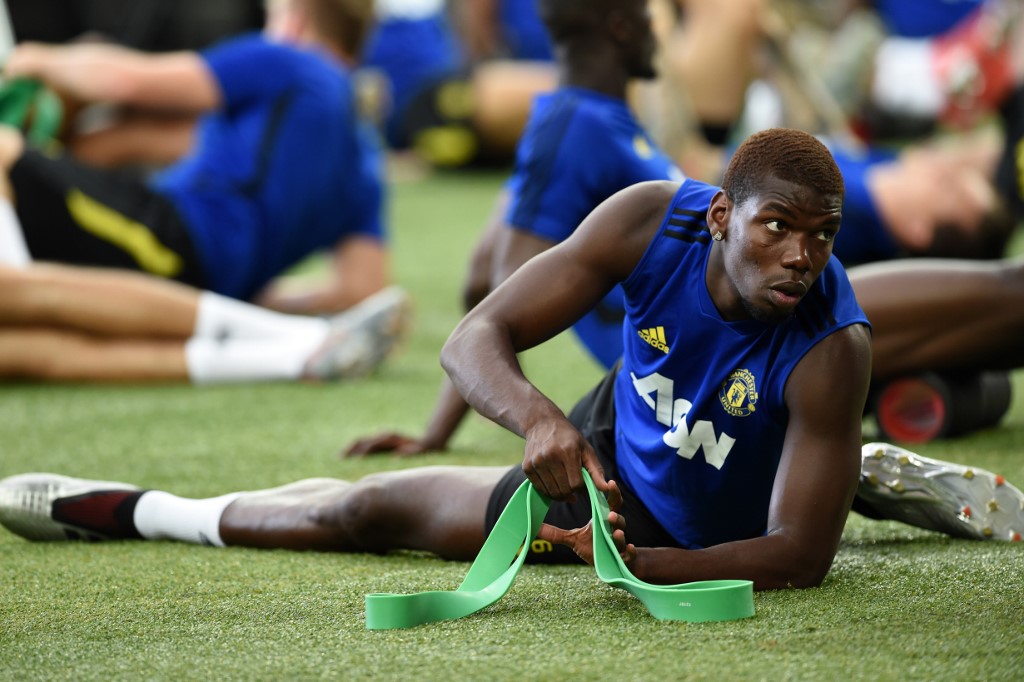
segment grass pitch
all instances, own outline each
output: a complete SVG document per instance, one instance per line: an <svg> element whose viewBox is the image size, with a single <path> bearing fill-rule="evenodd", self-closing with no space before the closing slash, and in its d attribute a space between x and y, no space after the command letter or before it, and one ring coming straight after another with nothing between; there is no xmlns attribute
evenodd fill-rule
<svg viewBox="0 0 1024 682"><path fill-rule="evenodd" d="M892 523L878 523L851 516L835 565L822 588L755 593L756 618L701 625L657 622L627 593L604 586L587 567L526 567L505 599L469 618L406 630L365 631L364 594L456 588L468 566L412 553L372 556L206 548L171 543L33 544L0 530L0 680L179 679L712 679L1019 680L1024 673L1024 546L956 540ZM417 307L416 331L403 353L372 379L349 385L117 386L0 386L0 476L34 470L122 480L196 497L267 487L314 475L355 478L372 471L435 463L514 463L520 459L520 440L481 418L469 419L449 452L410 460L387 457L340 461L335 453L354 439L385 428L417 433L427 421L442 374L436 353L459 317L459 287L469 251L491 208L501 174L444 174L394 187L392 215L397 279L413 293ZM963 439L918 448L923 455L980 465L1024 486L1024 374L1016 374L1013 410L1001 427ZM602 374L569 338L560 338L524 357L528 374L566 410Z"/></svg>

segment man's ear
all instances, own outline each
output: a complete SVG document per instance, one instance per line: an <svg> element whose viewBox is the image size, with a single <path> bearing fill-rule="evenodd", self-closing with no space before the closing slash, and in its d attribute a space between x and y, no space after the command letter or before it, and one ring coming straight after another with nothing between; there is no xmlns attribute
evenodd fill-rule
<svg viewBox="0 0 1024 682"><path fill-rule="evenodd" d="M731 208L731 203L723 190L719 190L712 199L708 210L706 218L709 230L711 234L720 233L724 236L727 230Z"/></svg>

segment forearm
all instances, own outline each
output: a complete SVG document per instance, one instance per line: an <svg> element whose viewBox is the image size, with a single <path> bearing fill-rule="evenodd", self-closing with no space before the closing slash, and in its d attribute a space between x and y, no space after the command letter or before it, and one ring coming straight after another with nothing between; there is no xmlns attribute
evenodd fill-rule
<svg viewBox="0 0 1024 682"><path fill-rule="evenodd" d="M389 283L389 259L387 247L378 238L360 235L344 238L334 249L329 272L324 276L311 277L301 275L279 276L258 295L256 303L278 311L293 314L332 314L346 310L385 288Z"/></svg>
<svg viewBox="0 0 1024 682"><path fill-rule="evenodd" d="M442 350L441 363L456 389L471 407L482 415L524 438L532 427L551 419L566 420L563 412L527 380L507 335L500 334L494 328L467 318L453 333Z"/></svg>
<svg viewBox="0 0 1024 682"><path fill-rule="evenodd" d="M125 69L131 69L141 56L135 51L112 45L73 45L69 46L26 43L18 48L6 68L6 75L40 80L55 90L81 102L109 101L116 102L123 101L126 79L122 77Z"/></svg>
<svg viewBox="0 0 1024 682"><path fill-rule="evenodd" d="M75 135L66 143L73 155L80 160L91 165L101 167L116 167L130 165L164 166L172 163L183 157L191 149L194 142L195 122L193 118L145 118L133 117L96 131Z"/></svg>
<svg viewBox="0 0 1024 682"><path fill-rule="evenodd" d="M801 546L798 542L782 534L775 534L747 540L726 543L699 550L686 550L674 548L637 548L637 558L630 567L637 579L656 584L675 584L697 581L721 579L739 579L752 580L756 590L815 587L821 583L832 564L834 553Z"/></svg>
<svg viewBox="0 0 1024 682"><path fill-rule="evenodd" d="M150 54L114 45L103 44L50 45L35 43L25 43L17 48L5 66L5 76L9 78L21 77L39 80L67 98L78 103L103 102L168 111L199 113L217 107L220 96L218 86L198 54L190 52Z"/></svg>
<svg viewBox="0 0 1024 682"><path fill-rule="evenodd" d="M298 315L311 315L332 314L340 312L351 307L359 301L355 297L329 288L313 289L303 291L287 290L277 287L266 290L253 301L259 305L282 313Z"/></svg>
<svg viewBox="0 0 1024 682"><path fill-rule="evenodd" d="M278 277L254 299L254 303L283 313L301 315L331 315L348 309L385 287L383 277L362 279L352 278L341 280L334 278L324 281L296 275Z"/></svg>
<svg viewBox="0 0 1024 682"><path fill-rule="evenodd" d="M471 408L462 397L450 379L446 377L443 381L435 408L422 440L425 447L431 451L438 451L446 449L450 440L466 415Z"/></svg>

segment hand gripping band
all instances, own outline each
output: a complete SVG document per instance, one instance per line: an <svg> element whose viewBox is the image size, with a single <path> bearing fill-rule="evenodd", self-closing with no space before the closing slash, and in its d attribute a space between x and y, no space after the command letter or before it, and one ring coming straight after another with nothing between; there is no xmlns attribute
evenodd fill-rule
<svg viewBox="0 0 1024 682"><path fill-rule="evenodd" d="M0 89L0 122L23 130L30 141L37 144L44 144L55 139L59 132L63 117L63 106L59 98L39 81L23 79L15 79L4 83Z"/></svg>
<svg viewBox="0 0 1024 682"><path fill-rule="evenodd" d="M526 480L517 490L503 511L460 586L452 592L434 591L405 595L379 593L366 595L366 629L395 629L468 616L495 602L506 594L525 560L525 549L537 534L550 503ZM608 521L609 508L603 494L598 492L585 469L584 478L590 499L594 523L594 566L599 578L610 585L624 589L638 598L656 619L695 622L734 620L754 616L752 580L709 580L669 586L653 585L636 579L628 570L615 547Z"/></svg>

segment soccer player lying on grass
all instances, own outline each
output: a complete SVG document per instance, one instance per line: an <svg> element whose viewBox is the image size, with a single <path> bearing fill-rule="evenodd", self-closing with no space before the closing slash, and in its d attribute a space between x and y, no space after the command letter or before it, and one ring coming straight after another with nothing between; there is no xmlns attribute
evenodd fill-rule
<svg viewBox="0 0 1024 682"><path fill-rule="evenodd" d="M467 312L526 261L567 238L601 201L631 184L646 180L682 179L679 169L653 142L626 106L627 85L631 79L654 83L651 21L624 21L623 7L615 3L574 0L542 0L538 6L556 45L559 88L538 98L518 151L515 171L497 203L494 218L477 242L464 287L463 302ZM892 258L904 250L889 233L907 236L911 230L929 242L909 251L921 255L940 233L947 249L967 257L992 257L1000 252L1011 225L994 189L981 178L981 170L965 163L961 154L917 151L898 160L836 156L848 191L843 207L845 226L833 248L848 247L840 261ZM742 102L736 81L745 82L745 69L724 69L730 49L748 50L756 41L756 1L744 8L732 3L700 2L700 12L690 12L661 47L674 56L660 86L671 93L675 76L714 73L716 78L687 84L703 117L734 119ZM405 456L445 450L470 408L446 377L422 436L388 430L359 439L345 447L345 457L387 452ZM618 286L571 326L574 333L593 358L608 370L622 355L622 291ZM895 357L873 367L873 387L905 371L942 370L954 355L935 365L890 367ZM857 279L851 276L857 297L872 323L893 305L891 291L863 300Z"/></svg>
<svg viewBox="0 0 1024 682"><path fill-rule="evenodd" d="M583 494L582 467L609 498L617 548L636 577L652 583L675 583L718 578L751 579L757 589L818 586L830 569L861 474L861 416L868 387L871 360L870 331L840 264L830 256L843 198L843 182L828 150L806 132L775 129L754 135L738 148L720 189L697 181L642 183L620 192L596 209L573 236L523 266L466 316L445 345L441 361L472 407L526 439L522 467L428 467L372 475L353 483L328 479L307 480L269 490L194 501L117 484L40 474L15 475L0 482L0 524L29 539L168 538L217 545L344 551L426 550L451 559L470 559L478 552L490 527L524 476L554 501L540 536L555 545L549 552L531 543L532 561L590 559L590 504ZM889 445L867 445L861 494L879 514L968 537L1018 539L1024 520L1021 491L990 474L920 458ZM524 378L515 355L561 332L621 281L625 289L628 333L623 361L567 416ZM965 498L978 513L961 513Z"/></svg>
<svg viewBox="0 0 1024 682"><path fill-rule="evenodd" d="M346 311L329 318L283 314L217 294L131 271L36 263L19 269L0 265L0 380L91 381L190 381L197 384L304 379L323 380L358 377L374 371L408 330L411 307L407 295L398 287L386 287Z"/></svg>
<svg viewBox="0 0 1024 682"><path fill-rule="evenodd" d="M100 103L120 112L113 124L66 140L74 155L30 148L20 130L0 125L0 262L13 264L12 247L18 250L19 259L128 269L170 279L288 313L329 314L343 310L387 286L390 256L385 234L383 161L375 135L357 113L352 69L375 14L372 0L269 0L263 32L234 38L203 51L148 54L119 46L85 43L65 45L21 44L5 59L3 77L36 79L55 91L75 109ZM329 249L333 266L324 284L300 292L279 285L278 277L306 256ZM145 180L121 172L123 166L161 169Z"/></svg>

